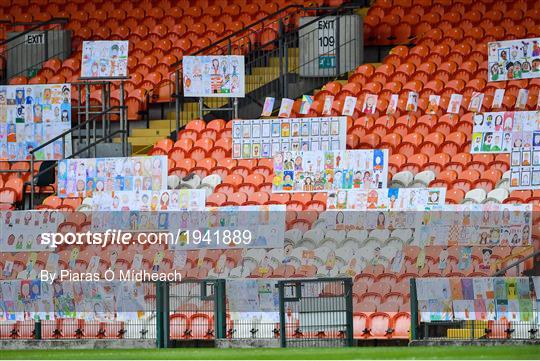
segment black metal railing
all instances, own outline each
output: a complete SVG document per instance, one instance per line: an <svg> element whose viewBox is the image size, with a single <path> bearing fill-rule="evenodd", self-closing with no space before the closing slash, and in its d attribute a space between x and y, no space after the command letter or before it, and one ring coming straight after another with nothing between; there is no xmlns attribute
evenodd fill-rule
<svg viewBox="0 0 540 361"><path fill-rule="evenodd" d="M191 55L230 54L245 54L246 97L238 100L238 118L247 118L259 117L266 96L271 96L277 99L275 106L279 107L280 98L295 98L311 92L326 82L339 76L349 70L340 65L344 59L339 59L340 55L353 64L352 69L363 62L355 52L343 52L344 48L348 48L359 40L361 45L363 38L361 28L355 27L345 15L352 15L360 5L343 5L337 8L324 7L314 8L292 5L283 9L279 13L268 16L252 24L247 28L232 34L213 44L196 52ZM181 62L177 62L175 73L175 107L176 127L180 128L193 118L203 118L202 106L212 111L213 116L228 119L234 118L232 99L214 98L205 98L198 107L196 98L183 98L181 78L182 71ZM335 66L319 76L302 77L301 71L313 67L318 67L321 54L313 49L305 49L304 59L300 59L300 42L316 38L319 31L316 25L319 21L330 20L343 23L335 33L334 45L325 46L323 55L335 55ZM294 23L300 16L314 16L310 20L300 25ZM258 39L254 42L252 29L260 29ZM346 43L341 39L349 39ZM350 33L345 35L344 30Z"/></svg>
<svg viewBox="0 0 540 361"><path fill-rule="evenodd" d="M501 268L496 272L492 275L495 277L505 276L508 271L515 270L514 275L521 275L522 271L530 269L525 267L524 263L531 259L533 260L534 266L532 270L530 275L534 275L536 276L540 275L538 268L540 263L536 260L540 255L540 250L537 250L527 255L523 256L517 260ZM510 257L514 257L517 255L513 255Z"/></svg>
<svg viewBox="0 0 540 361"><path fill-rule="evenodd" d="M203 55L246 55L245 66L246 76L251 77L246 84L246 98L240 101L239 107L247 107L241 110L239 117L247 117L254 114L260 115L265 96L283 97L286 87L287 75L297 68L297 60L288 61L284 56L288 54L293 59L298 55L298 32L309 25L297 26L297 19L303 16L312 16L320 18L353 14L356 9L370 5L368 1L364 1L353 4L345 4L339 7L306 7L299 5L290 5L260 19L229 35L224 37L208 46L186 55L194 56ZM183 98L182 81L182 60L172 64L168 81L148 92L150 99L155 100L165 87L172 96L167 105L162 105L162 109L168 108L175 120L170 132L177 131L185 125L188 121L201 116L198 110L197 98ZM212 116L230 119L234 116L233 100L225 98L206 98L203 104L206 109L212 109ZM321 81L335 78L335 76L328 76L320 78L318 84L301 90L310 91L321 85ZM361 29L355 36L362 39L363 35ZM286 46L294 48L289 52ZM273 30L275 36L270 35ZM328 50L334 52L336 48ZM270 87L263 87L270 83ZM265 32L262 36L261 30Z"/></svg>
<svg viewBox="0 0 540 361"><path fill-rule="evenodd" d="M425 340L496 340L515 339L520 340L535 339L539 336L538 331L537 315L534 311L531 315L531 320L525 321L491 320L491 321L474 320L462 321L464 320L454 321L436 321L421 323L420 337Z"/></svg>
<svg viewBox="0 0 540 361"><path fill-rule="evenodd" d="M66 156L66 137L71 136L82 129L85 129L92 124L95 126L96 122L101 119L105 115L116 110L125 110L126 106L114 106L101 112L95 114L86 120L77 124L70 129L65 131L43 143L30 151L30 168L31 172L34 172L34 165L36 161L35 157L35 153L56 141L62 139L63 144L62 151L62 159L71 159L92 149L95 150L98 145L119 135L125 136L127 133L127 129L122 128L104 135L100 138L94 138L91 142L88 137L88 142L86 146L80 148L73 152L73 150L69 156ZM30 176L30 182L26 182L25 186L31 186L30 195L30 200L29 209L34 209L35 188L34 186L38 177L56 168L58 163L55 162L51 165L35 173Z"/></svg>
<svg viewBox="0 0 540 361"><path fill-rule="evenodd" d="M353 341L352 278L326 278L324 279L312 279L284 280L278 282L280 306L280 342L282 347L329 347L352 346Z"/></svg>

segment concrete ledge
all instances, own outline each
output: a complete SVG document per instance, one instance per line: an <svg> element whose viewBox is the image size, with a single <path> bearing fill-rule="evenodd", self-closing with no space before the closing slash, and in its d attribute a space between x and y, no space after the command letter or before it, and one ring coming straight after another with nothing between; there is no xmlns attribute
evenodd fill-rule
<svg viewBox="0 0 540 361"><path fill-rule="evenodd" d="M280 343L279 339L217 339L215 343L217 348L280 348Z"/></svg>
<svg viewBox="0 0 540 361"><path fill-rule="evenodd" d="M490 346L513 345L517 346L524 345L540 345L540 339L490 339L480 340L415 340L410 342L408 346Z"/></svg>
<svg viewBox="0 0 540 361"><path fill-rule="evenodd" d="M33 349L37 350L56 349L120 349L143 348L156 348L156 341L153 339L112 339L108 340L94 339L78 339L76 340L0 340L0 350L28 350Z"/></svg>

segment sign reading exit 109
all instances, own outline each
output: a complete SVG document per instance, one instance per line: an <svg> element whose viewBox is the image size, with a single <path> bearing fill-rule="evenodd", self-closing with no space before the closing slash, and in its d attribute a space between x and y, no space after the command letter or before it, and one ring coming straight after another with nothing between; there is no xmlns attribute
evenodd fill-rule
<svg viewBox="0 0 540 361"><path fill-rule="evenodd" d="M330 19L326 20L318 20L318 37L319 59L319 68L323 69L336 68L336 61L335 54L336 50L335 29L335 19Z"/></svg>

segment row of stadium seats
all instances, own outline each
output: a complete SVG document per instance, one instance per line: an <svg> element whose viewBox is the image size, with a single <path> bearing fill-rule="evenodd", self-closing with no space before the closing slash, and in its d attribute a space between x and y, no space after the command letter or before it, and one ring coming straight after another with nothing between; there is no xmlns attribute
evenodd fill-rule
<svg viewBox="0 0 540 361"><path fill-rule="evenodd" d="M11 79L9 84L34 84L74 82L80 77L82 41L87 40L130 40L130 51L128 67L131 78L125 83L126 101L128 108L128 119L140 119L140 112L146 109L146 98L148 94L160 94L156 101L168 101L173 91L173 83L170 75L172 70L171 65L182 59L183 54L191 54L277 11L281 8L276 2L257 1L237 1L227 4L218 2L205 6L199 2L190 4L187 0L184 5L175 4L165 1L155 4L149 1L140 2L128 1L115 6L112 2L79 4L75 1L70 1L61 7L56 4L32 4L27 6L19 5L5 9L6 16L18 22L31 22L51 17L61 17L70 18L66 28L73 32L72 41L73 55L64 61L55 58L47 61L37 75L29 79L24 76L18 76ZM266 25L251 29L251 34L245 42L254 44L271 42L277 35L277 21ZM321 1L290 1L286 5L322 6L326 5L337 6L342 4L343 0ZM288 26L296 24L301 13L292 8L286 11L288 18L284 18ZM90 101L94 104L102 104L101 90L95 89L90 93ZM120 95L118 87L115 83L112 87L112 105L118 105ZM233 50L238 53L244 53L248 47L240 44ZM72 98L76 99L77 95L74 91Z"/></svg>
<svg viewBox="0 0 540 361"><path fill-rule="evenodd" d="M508 182L500 182L508 178L509 158L507 154L492 155L488 154L472 155L465 150L452 154L448 149L429 154L426 150L437 142L453 147L458 147L458 141L449 140L443 143L441 133L431 133L424 139L417 133L410 133L405 138L395 140L401 149L395 153L391 150L389 165L391 175L395 174L390 183L397 187L420 186L443 186L455 191L447 192L447 198L450 202L459 203L464 199L466 193L474 189L483 189L487 194L497 188L508 188ZM236 204L255 201L259 204L271 201L274 195L265 196L260 194L252 196L253 192L269 191L272 178L272 161L268 159L254 160L236 160L230 158L231 138L220 138L220 146L216 146L210 138L199 138L199 131L203 136L216 130L195 130L203 121L196 120L188 123L181 139L174 143L169 139L158 142L149 154L167 154L170 160L169 173L184 176L192 172L202 177L212 174L218 174L222 179L222 184L215 190L226 195L211 195L209 199L210 204L221 205L229 200L227 195L239 192L246 194L233 196L230 201ZM365 148L381 147L385 149L388 142L378 141L369 142L369 136L363 136L362 141L368 144ZM504 202L505 197L499 192L488 198L492 201ZM462 132L451 133L462 138L461 143L469 136ZM212 127L223 120L217 120L210 123ZM405 150L410 148L409 155ZM274 197L284 197L283 194Z"/></svg>
<svg viewBox="0 0 540 361"><path fill-rule="evenodd" d="M60 318L55 320L45 320L41 321L42 329L42 337L45 339L66 339L73 338L112 339L123 338L126 332L125 323L120 321L109 321L105 322L93 321L86 321L82 319L64 319ZM29 320L27 321L20 321L12 322L6 321L0 322L0 339L30 339L34 338L35 321Z"/></svg>
<svg viewBox="0 0 540 361"><path fill-rule="evenodd" d="M153 320L144 322L138 321L86 321L82 319L64 319L60 318L52 321L41 321L42 338L47 339L116 339L129 338L142 339L154 337L155 329L155 324ZM353 338L358 339L409 339L410 325L410 314L406 311L382 312L354 312L353 317ZM203 339L215 339L213 314L211 312L176 312L170 315L170 336L172 340ZM279 338L279 323L252 324L232 320L227 314L226 329L227 338ZM485 326L475 338L503 339L523 337L513 331L520 327L520 322L487 321ZM2 321L0 325L0 339L31 339L35 337L34 330L34 321ZM336 334L322 331L303 331L300 322L287 323L286 330L289 338L329 338L344 337L335 330ZM470 326L464 325L462 332L470 331ZM257 332L253 333L256 327Z"/></svg>

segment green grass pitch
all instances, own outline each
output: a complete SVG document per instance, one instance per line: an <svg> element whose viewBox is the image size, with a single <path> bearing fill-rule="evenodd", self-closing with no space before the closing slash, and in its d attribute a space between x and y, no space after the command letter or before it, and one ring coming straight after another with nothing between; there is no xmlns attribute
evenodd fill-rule
<svg viewBox="0 0 540 361"><path fill-rule="evenodd" d="M96 360L123 359L127 360L134 359L218 360L286 360L311 359L315 360L366 359L431 359L435 360L452 359L538 359L540 355L540 346L497 346L481 347L471 346L427 347L383 347L328 348L246 349L183 348L167 349L89 350L0 350L0 360L19 359L73 359L78 360L91 359Z"/></svg>

